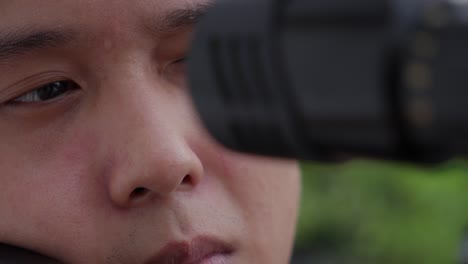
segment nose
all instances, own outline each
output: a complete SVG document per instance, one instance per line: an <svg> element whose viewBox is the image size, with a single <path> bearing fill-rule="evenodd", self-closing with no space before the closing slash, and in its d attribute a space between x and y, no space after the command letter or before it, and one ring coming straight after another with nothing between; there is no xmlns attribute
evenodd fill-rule
<svg viewBox="0 0 468 264"><path fill-rule="evenodd" d="M155 199L165 199L180 192L191 192L200 182L204 174L202 162L184 137L183 128L188 120L184 120L184 107L175 107L178 96L165 97L169 95L160 94L156 96L144 96L132 101L131 96L124 98L125 106L111 112L115 122L108 129L109 148L108 163L106 170L108 191L111 201L119 207L130 207L144 204Z"/></svg>
<svg viewBox="0 0 468 264"><path fill-rule="evenodd" d="M202 166L198 158L190 149L187 145L182 142L168 142L174 139L166 139L165 143L159 142L162 145L159 150L151 149L151 143L142 143L138 149L138 153L129 151L126 155L126 159L119 164L113 165L112 172L109 178L109 194L113 202L120 207L126 207L140 205L150 200L167 198L177 193L184 192L190 192L198 185L201 180L203 172Z"/></svg>

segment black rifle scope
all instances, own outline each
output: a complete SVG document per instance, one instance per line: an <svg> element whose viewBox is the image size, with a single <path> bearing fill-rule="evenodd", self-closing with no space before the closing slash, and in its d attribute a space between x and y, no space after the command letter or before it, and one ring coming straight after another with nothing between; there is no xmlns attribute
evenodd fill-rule
<svg viewBox="0 0 468 264"><path fill-rule="evenodd" d="M252 153L313 160L332 160L343 154L349 154L418 162L436 162L468 153L468 108L466 102L468 95L468 1L462 0L312 0L224 0L217 3L199 25L189 59L190 86L196 105L207 128L220 142L235 150Z"/></svg>

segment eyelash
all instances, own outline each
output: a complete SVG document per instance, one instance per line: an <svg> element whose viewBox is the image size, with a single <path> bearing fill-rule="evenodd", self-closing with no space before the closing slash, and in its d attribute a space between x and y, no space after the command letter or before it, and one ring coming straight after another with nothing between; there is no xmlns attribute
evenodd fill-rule
<svg viewBox="0 0 468 264"><path fill-rule="evenodd" d="M16 105L20 105L41 103L51 101L57 99L66 95L78 89L79 89L79 85L74 82L70 80L63 80L59 81L48 83L28 92L21 95L7 102L7 104Z"/></svg>
<svg viewBox="0 0 468 264"><path fill-rule="evenodd" d="M187 57L182 57L184 58L181 58L173 62L173 64L179 64L186 63L188 59Z"/></svg>

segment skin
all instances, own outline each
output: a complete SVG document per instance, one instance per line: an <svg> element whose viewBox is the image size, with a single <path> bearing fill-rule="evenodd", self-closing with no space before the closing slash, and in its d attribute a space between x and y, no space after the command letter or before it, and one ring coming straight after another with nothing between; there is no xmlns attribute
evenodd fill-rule
<svg viewBox="0 0 468 264"><path fill-rule="evenodd" d="M189 241L199 235L213 236L232 245L235 250L230 260L233 264L250 263L283 264L289 261L293 241L300 189L300 174L296 161L270 159L232 152L217 144L202 126L193 107L185 81L185 66L178 61L187 54L192 27L188 25L166 32L158 30L158 20L174 9L186 8L208 2L204 0L46 0L0 0L0 35L19 29L72 29L75 40L65 46L49 47L0 60L0 242L31 249L67 263L143 263L172 241ZM11 103L15 99L51 82L64 80L76 83L76 88L50 101Z"/></svg>

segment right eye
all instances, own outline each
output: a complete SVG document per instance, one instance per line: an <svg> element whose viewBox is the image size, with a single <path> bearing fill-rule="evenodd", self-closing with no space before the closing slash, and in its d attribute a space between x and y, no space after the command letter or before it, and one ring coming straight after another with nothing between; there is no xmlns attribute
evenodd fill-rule
<svg viewBox="0 0 468 264"><path fill-rule="evenodd" d="M75 90L79 89L79 85L74 82L69 80L65 80L59 81L49 83L13 99L8 103L15 104L24 104L45 102L61 97Z"/></svg>

